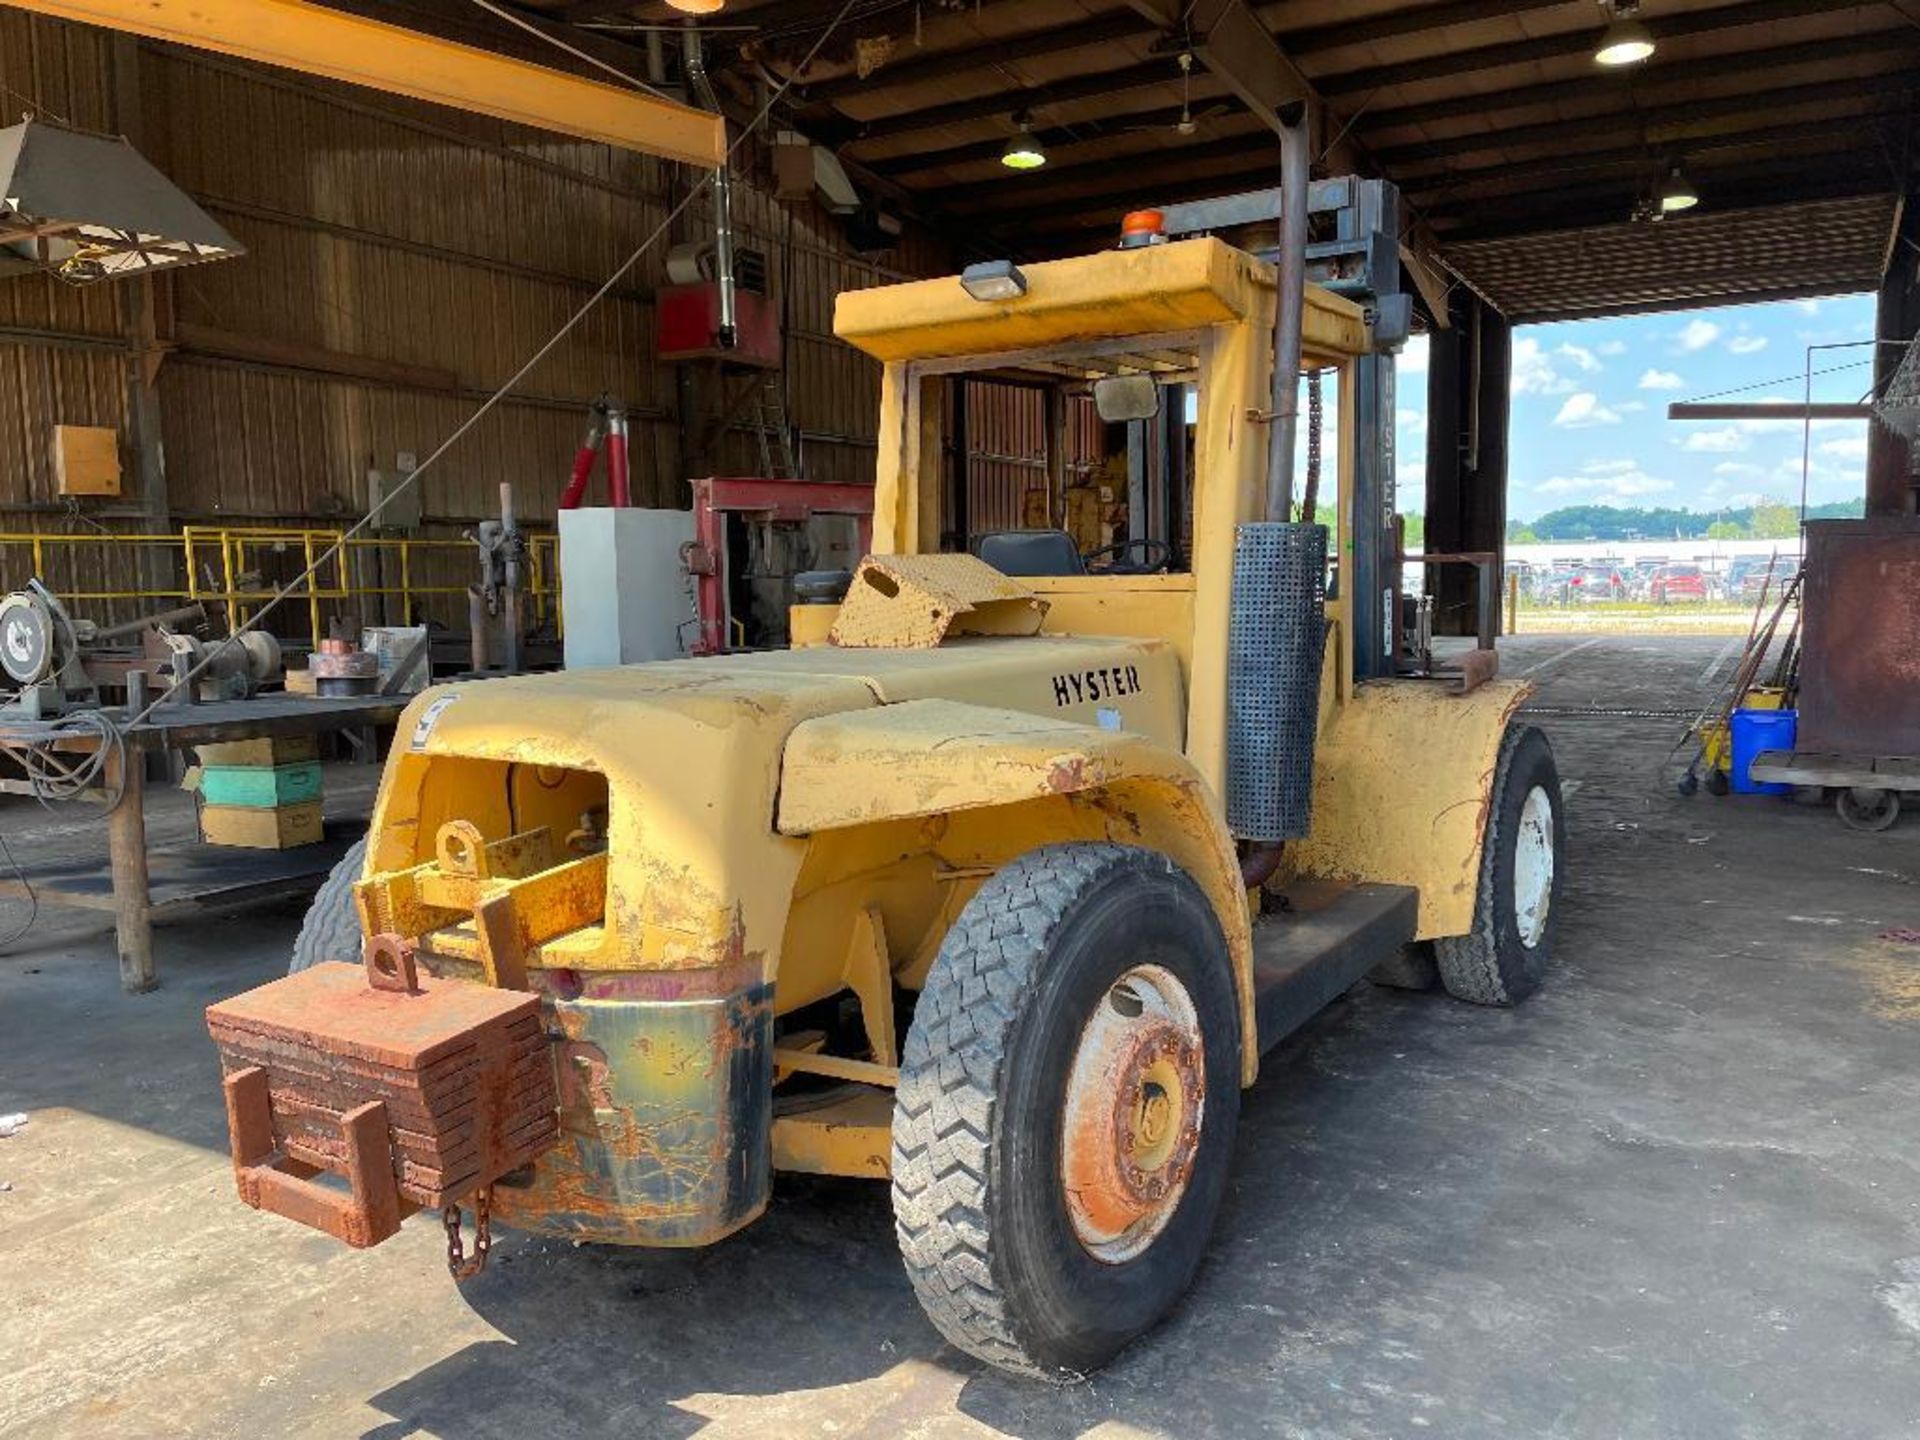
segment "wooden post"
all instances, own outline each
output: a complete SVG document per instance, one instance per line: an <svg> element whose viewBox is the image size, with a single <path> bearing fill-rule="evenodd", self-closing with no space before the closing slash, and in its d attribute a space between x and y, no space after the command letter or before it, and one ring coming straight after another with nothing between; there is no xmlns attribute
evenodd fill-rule
<svg viewBox="0 0 1920 1440"><path fill-rule="evenodd" d="M149 879L144 824L144 755L138 750L116 750L109 759L106 778L109 786L120 786L120 803L108 814L108 840L122 990L130 995L148 992L158 987L152 949Z"/></svg>
<svg viewBox="0 0 1920 1440"><path fill-rule="evenodd" d="M1066 490L1069 482L1067 467L1068 429L1066 398L1058 385L1049 385L1044 392L1044 410L1045 450L1048 524L1060 528L1067 528Z"/></svg>
<svg viewBox="0 0 1920 1440"><path fill-rule="evenodd" d="M1915 257L1920 245L1920 188L1906 194L1890 243L1878 296L1875 335L1882 341L1913 341L1920 332L1920 260ZM1920 481L1908 441L1886 426L1869 423L1864 513L1868 517L1910 515L1920 509ZM1884 343L1874 348L1875 391L1880 394L1906 356L1904 346Z"/></svg>

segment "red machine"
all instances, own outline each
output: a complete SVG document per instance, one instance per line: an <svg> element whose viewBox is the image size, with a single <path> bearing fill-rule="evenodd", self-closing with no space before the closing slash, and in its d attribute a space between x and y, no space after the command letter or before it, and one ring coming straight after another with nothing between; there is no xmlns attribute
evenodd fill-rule
<svg viewBox="0 0 1920 1440"><path fill-rule="evenodd" d="M735 514L778 523L805 524L817 515L857 516L858 554L865 554L871 546L873 487L869 484L841 484L789 479L707 478L693 481L693 509L696 539L683 549L683 563L695 580L699 628L690 652L698 656L725 652L730 602L727 569L726 516Z"/></svg>
<svg viewBox="0 0 1920 1440"><path fill-rule="evenodd" d="M603 398L592 407L590 428L578 452L567 484L556 508L562 510L578 509L583 499L598 457L604 447L607 461L610 506L624 509L631 505L628 457L628 423L625 409L616 402Z"/></svg>
<svg viewBox="0 0 1920 1440"><path fill-rule="evenodd" d="M774 299L744 287L736 292L736 331L733 345L723 345L720 338L720 299L717 285L707 280L695 283L660 287L656 297L657 357L664 361L715 359L742 366L775 370L781 363L780 312Z"/></svg>

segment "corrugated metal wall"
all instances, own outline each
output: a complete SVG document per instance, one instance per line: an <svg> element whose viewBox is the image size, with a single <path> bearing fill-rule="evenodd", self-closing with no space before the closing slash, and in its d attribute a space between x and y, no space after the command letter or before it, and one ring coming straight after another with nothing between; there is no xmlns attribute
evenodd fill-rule
<svg viewBox="0 0 1920 1440"><path fill-rule="evenodd" d="M0 105L93 129L121 131L248 247L247 257L178 273L155 286L156 331L167 349L156 386L171 521L337 522L364 509L367 468L393 469L402 451L424 457L474 411L661 222L695 176L651 159L412 102L0 9ZM8 529L141 526L128 410L135 286L74 291L46 278L0 279L0 525ZM620 287L420 484L430 533L449 533L496 509L499 482L513 482L523 516L549 517L596 396L610 391L631 405L634 484L639 504L683 506L673 369L654 362L651 290L663 282L668 241L701 237L708 222L704 198L624 278ZM835 293L946 267L929 242L911 240L876 261L848 252L836 220L811 206L775 202L752 157L735 199L742 244L763 248L787 317L787 399L811 479L852 480L871 477L878 368L830 336ZM48 458L50 426L59 422L114 426L124 440L129 499L86 503L93 520L74 519L53 493ZM721 446L722 469L750 474L758 465L753 437L735 432ZM6 585L25 579L4 554Z"/></svg>
<svg viewBox="0 0 1920 1440"><path fill-rule="evenodd" d="M1044 497L1047 487L1047 440L1044 393L1037 388L998 381L967 381L968 487L968 526L971 537L998 530L1024 528L1046 512ZM1069 486L1100 464L1104 453L1104 430L1088 396L1074 394L1067 399L1066 432L1066 475ZM1035 513L1029 516L1029 492L1035 492ZM1056 495L1053 507L1057 524L1060 499Z"/></svg>

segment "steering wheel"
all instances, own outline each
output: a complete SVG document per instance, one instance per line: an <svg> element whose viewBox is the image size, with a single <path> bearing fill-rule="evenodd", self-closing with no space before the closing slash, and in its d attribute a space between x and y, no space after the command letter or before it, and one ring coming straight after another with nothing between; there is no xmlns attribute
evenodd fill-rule
<svg viewBox="0 0 1920 1440"><path fill-rule="evenodd" d="M1119 542L1087 552L1081 558L1091 571L1102 559L1107 563L1099 566L1100 573L1138 575L1164 573L1171 565L1174 553L1171 544L1162 540L1142 537ZM1143 554L1139 562L1131 562L1124 558L1136 550Z"/></svg>

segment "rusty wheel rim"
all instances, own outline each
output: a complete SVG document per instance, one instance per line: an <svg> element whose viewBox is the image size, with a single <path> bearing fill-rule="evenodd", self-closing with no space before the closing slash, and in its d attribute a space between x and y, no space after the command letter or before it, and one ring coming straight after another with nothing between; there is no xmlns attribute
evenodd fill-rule
<svg viewBox="0 0 1920 1440"><path fill-rule="evenodd" d="M1115 1265L1134 1258L1150 1246L1177 1210L1190 1178L1204 1116L1205 1056L1197 1009L1183 984L1163 966L1138 965L1124 973L1101 998L1081 1031L1067 1085L1060 1174L1067 1213L1078 1243L1096 1260Z"/></svg>

